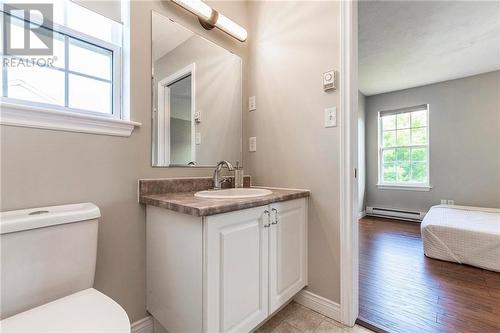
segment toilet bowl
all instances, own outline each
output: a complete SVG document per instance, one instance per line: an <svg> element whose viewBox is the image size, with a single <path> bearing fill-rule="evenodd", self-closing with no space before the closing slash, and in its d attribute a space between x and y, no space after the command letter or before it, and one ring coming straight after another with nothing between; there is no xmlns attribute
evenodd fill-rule
<svg viewBox="0 0 500 333"><path fill-rule="evenodd" d="M127 314L115 301L93 288L96 259L98 222L100 215L98 207L90 203L38 208L4 212L0 213L1 279L1 288L0 329L1 333L14 332L102 332L130 333L130 324Z"/></svg>

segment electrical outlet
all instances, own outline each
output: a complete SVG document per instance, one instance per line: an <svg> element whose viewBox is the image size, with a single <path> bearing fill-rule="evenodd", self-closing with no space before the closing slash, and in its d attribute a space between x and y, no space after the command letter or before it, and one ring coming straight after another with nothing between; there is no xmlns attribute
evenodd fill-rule
<svg viewBox="0 0 500 333"><path fill-rule="evenodd" d="M249 151L252 152L256 152L257 150L257 144L256 137L249 137Z"/></svg>
<svg viewBox="0 0 500 333"><path fill-rule="evenodd" d="M446 205L447 204L447 200L445 199L441 199L441 203L442 205Z"/></svg>
<svg viewBox="0 0 500 333"><path fill-rule="evenodd" d="M250 98L249 96L248 105L248 110L251 111L255 111L256 109L256 98L255 96L251 96Z"/></svg>
<svg viewBox="0 0 500 333"><path fill-rule="evenodd" d="M453 200L448 200L447 203L449 205L455 205L455 201Z"/></svg>
<svg viewBox="0 0 500 333"><path fill-rule="evenodd" d="M195 143L196 145L200 145L201 143L201 132L196 132L195 135Z"/></svg>

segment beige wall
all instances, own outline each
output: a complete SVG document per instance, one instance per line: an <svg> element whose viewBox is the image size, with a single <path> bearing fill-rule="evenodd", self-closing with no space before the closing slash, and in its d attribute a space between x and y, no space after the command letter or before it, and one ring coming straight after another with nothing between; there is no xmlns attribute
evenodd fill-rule
<svg viewBox="0 0 500 333"><path fill-rule="evenodd" d="M457 204L500 208L500 71L488 73L394 92L366 97L366 119L367 205L426 211L433 205L439 204L441 199L452 199ZM429 104L430 158L430 182L433 188L428 192L394 190L378 190L376 186L378 169L377 160L378 111L394 109L422 104Z"/></svg>
<svg viewBox="0 0 500 333"><path fill-rule="evenodd" d="M1 210L9 210L22 208L90 201L96 203L101 209L102 216L99 228L98 257L95 287L111 297L124 307L132 322L145 316L145 209L137 203L137 178L187 176L203 176L211 174L211 169L151 168L150 145L151 128L150 124L151 96L150 86L151 68L151 45L150 41L151 9L156 10L187 26L228 49L243 57L245 63L247 46L216 30L208 32L202 29L194 16L167 1L155 2L133 1L132 6L132 27L131 110L132 120L142 122L142 126L134 131L131 137L125 138L1 126L0 142L1 158ZM246 4L233 2L211 2L212 5L246 27Z"/></svg>
<svg viewBox="0 0 500 333"><path fill-rule="evenodd" d="M250 46L249 95L256 95L258 110L248 113L247 126L248 135L244 138L245 166L258 185L304 188L312 190L309 209L309 290L336 302L340 300L339 255L339 209L340 179L339 151L340 145L339 128L323 128L324 108L339 105L339 92L322 92L322 73L331 69L339 70L339 2L298 1L294 2L249 2L249 15L251 19L249 36ZM257 136L257 152L248 152L248 136ZM338 109L341 117L342 110Z"/></svg>
<svg viewBox="0 0 500 333"><path fill-rule="evenodd" d="M137 178L211 175L211 169L155 168L150 167L150 127L151 9L156 10L243 57L243 90L246 110L246 96L257 95L257 112L243 112L244 165L246 173L252 174L257 184L306 188L312 191L309 210L309 290L336 302L340 299L339 262L339 174L339 128L323 128L323 108L339 105L339 92L322 92L321 74L330 69L339 70L339 3L307 1L287 2L207 2L249 30L249 41L243 44L216 30L208 32L200 27L195 17L168 1L133 1L132 5L131 106L132 119L144 123L128 138L123 138L1 126L1 209L6 210L47 205L89 201L96 203L102 212L99 234L98 262L95 286L119 302L126 310L132 322L145 316L145 210L136 200ZM258 152L248 154L248 136L257 136ZM249 76L247 54L252 57Z"/></svg>

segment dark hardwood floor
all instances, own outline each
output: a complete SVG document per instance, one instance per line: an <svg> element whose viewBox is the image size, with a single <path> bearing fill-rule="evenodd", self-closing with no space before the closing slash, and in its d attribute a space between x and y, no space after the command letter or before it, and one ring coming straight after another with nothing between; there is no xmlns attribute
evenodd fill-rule
<svg viewBox="0 0 500 333"><path fill-rule="evenodd" d="M367 217L359 221L359 240L360 308L359 319L370 324L389 332L420 333L435 332L479 333L500 332L500 273L493 272L468 266L436 260L425 257L420 236L420 224L415 223Z"/></svg>

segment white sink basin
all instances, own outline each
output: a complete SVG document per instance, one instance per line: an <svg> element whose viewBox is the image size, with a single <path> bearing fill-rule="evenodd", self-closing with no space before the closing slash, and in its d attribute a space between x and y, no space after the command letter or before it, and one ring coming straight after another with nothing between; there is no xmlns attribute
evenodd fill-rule
<svg viewBox="0 0 500 333"><path fill-rule="evenodd" d="M272 191L266 189L250 188L231 188L233 189L212 190L200 191L194 194L195 197L211 199L231 199L252 198L264 196L272 194Z"/></svg>

